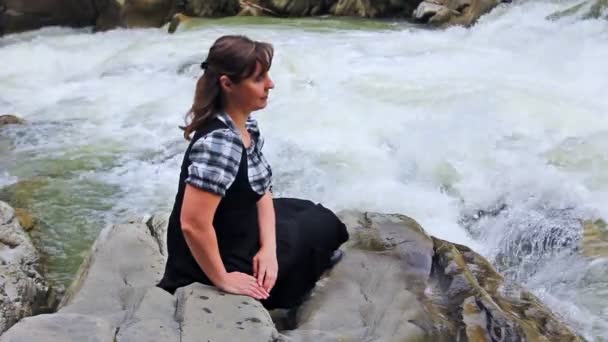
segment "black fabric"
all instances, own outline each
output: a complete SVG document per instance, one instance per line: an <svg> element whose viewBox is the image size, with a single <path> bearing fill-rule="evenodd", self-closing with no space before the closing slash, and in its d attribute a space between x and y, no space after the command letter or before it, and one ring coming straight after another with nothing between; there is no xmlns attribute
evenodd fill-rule
<svg viewBox="0 0 608 342"><path fill-rule="evenodd" d="M279 267L278 279L268 299L261 302L267 308L290 308L300 304L301 299L312 289L321 275L330 265L330 259L333 251L349 238L345 226L334 213L320 205L306 200L290 198L279 198L274 200L276 220L277 256ZM220 202L213 221L221 257L227 272L237 271L249 274L253 273L253 258L259 249L259 229L257 213L257 201L262 197L251 189L247 175L247 160L244 148L236 178ZM196 282L212 285L193 257L183 235L179 218L181 210L189 163L187 156L192 145L203 136L217 129L222 129L227 126L216 118L195 134L187 150L182 164L179 185L167 232L168 258L163 278L158 286L172 293L178 288Z"/></svg>

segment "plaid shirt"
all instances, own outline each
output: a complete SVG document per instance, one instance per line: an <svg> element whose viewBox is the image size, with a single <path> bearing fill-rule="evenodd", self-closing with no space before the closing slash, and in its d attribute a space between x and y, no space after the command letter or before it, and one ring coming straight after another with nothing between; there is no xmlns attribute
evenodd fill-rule
<svg viewBox="0 0 608 342"><path fill-rule="evenodd" d="M187 183L204 190L223 196L234 181L238 172L244 146L237 127L228 115L223 112L216 117L228 126L228 128L215 130L198 139L193 145L188 156L191 162L188 171ZM252 138L250 147L246 149L248 168L248 179L251 187L256 193L263 195L271 186L272 170L261 152L264 142L259 130L256 120L250 117L246 123L246 127Z"/></svg>

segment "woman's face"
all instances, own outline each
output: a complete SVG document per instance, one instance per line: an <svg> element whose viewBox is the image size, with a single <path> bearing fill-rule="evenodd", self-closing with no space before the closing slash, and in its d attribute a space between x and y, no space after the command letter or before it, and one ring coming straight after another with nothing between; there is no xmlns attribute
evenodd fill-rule
<svg viewBox="0 0 608 342"><path fill-rule="evenodd" d="M261 65L257 62L255 71L250 77L245 79L238 83L232 85L230 93L229 100L234 102L234 104L246 110L251 112L265 108L267 104L270 89L274 88L274 84L268 73L263 71Z"/></svg>

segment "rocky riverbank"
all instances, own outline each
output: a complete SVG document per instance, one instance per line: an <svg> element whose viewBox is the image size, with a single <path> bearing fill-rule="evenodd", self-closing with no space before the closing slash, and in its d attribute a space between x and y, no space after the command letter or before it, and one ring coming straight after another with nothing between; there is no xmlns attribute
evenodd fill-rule
<svg viewBox="0 0 608 342"><path fill-rule="evenodd" d="M295 318L295 329L286 330L280 312L268 312L256 301L248 297L227 295L211 287L195 284L178 290L175 297L153 286L161 275L166 256L165 241L166 214L156 215L147 220L137 219L107 227L99 235L71 288L67 292L56 313L25 318L0 337L0 341L82 341L85 337L91 341L261 341L334 341L338 340L427 341L577 341L581 340L528 291L506 282L483 257L466 247L431 237L413 220L405 216L374 213L344 212L340 215L349 228L351 239L345 247L345 258L321 280L311 298L300 309Z"/></svg>
<svg viewBox="0 0 608 342"><path fill-rule="evenodd" d="M50 0L36 1L14 0L0 0L0 35L30 30L48 26L92 27L97 31L123 27L160 27L172 21L172 27L184 19L193 17L212 18L231 16L259 16L294 17L327 16L373 18L393 18L410 20L434 26L464 25L472 25L478 18L498 5L501 0L461 0L457 1L437 0L406 0L388 1L328 0L321 1L285 0L98 0Z"/></svg>

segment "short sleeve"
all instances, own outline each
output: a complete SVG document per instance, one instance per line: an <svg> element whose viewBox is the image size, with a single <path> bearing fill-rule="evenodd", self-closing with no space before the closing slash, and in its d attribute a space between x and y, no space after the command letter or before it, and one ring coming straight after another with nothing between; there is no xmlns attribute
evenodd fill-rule
<svg viewBox="0 0 608 342"><path fill-rule="evenodd" d="M185 181L187 183L198 188L218 195L223 196L234 181L238 172L240 162L242 153L242 145L237 134L229 129L220 129L212 132L202 137L193 144L188 155L191 164L188 168L188 176Z"/></svg>

